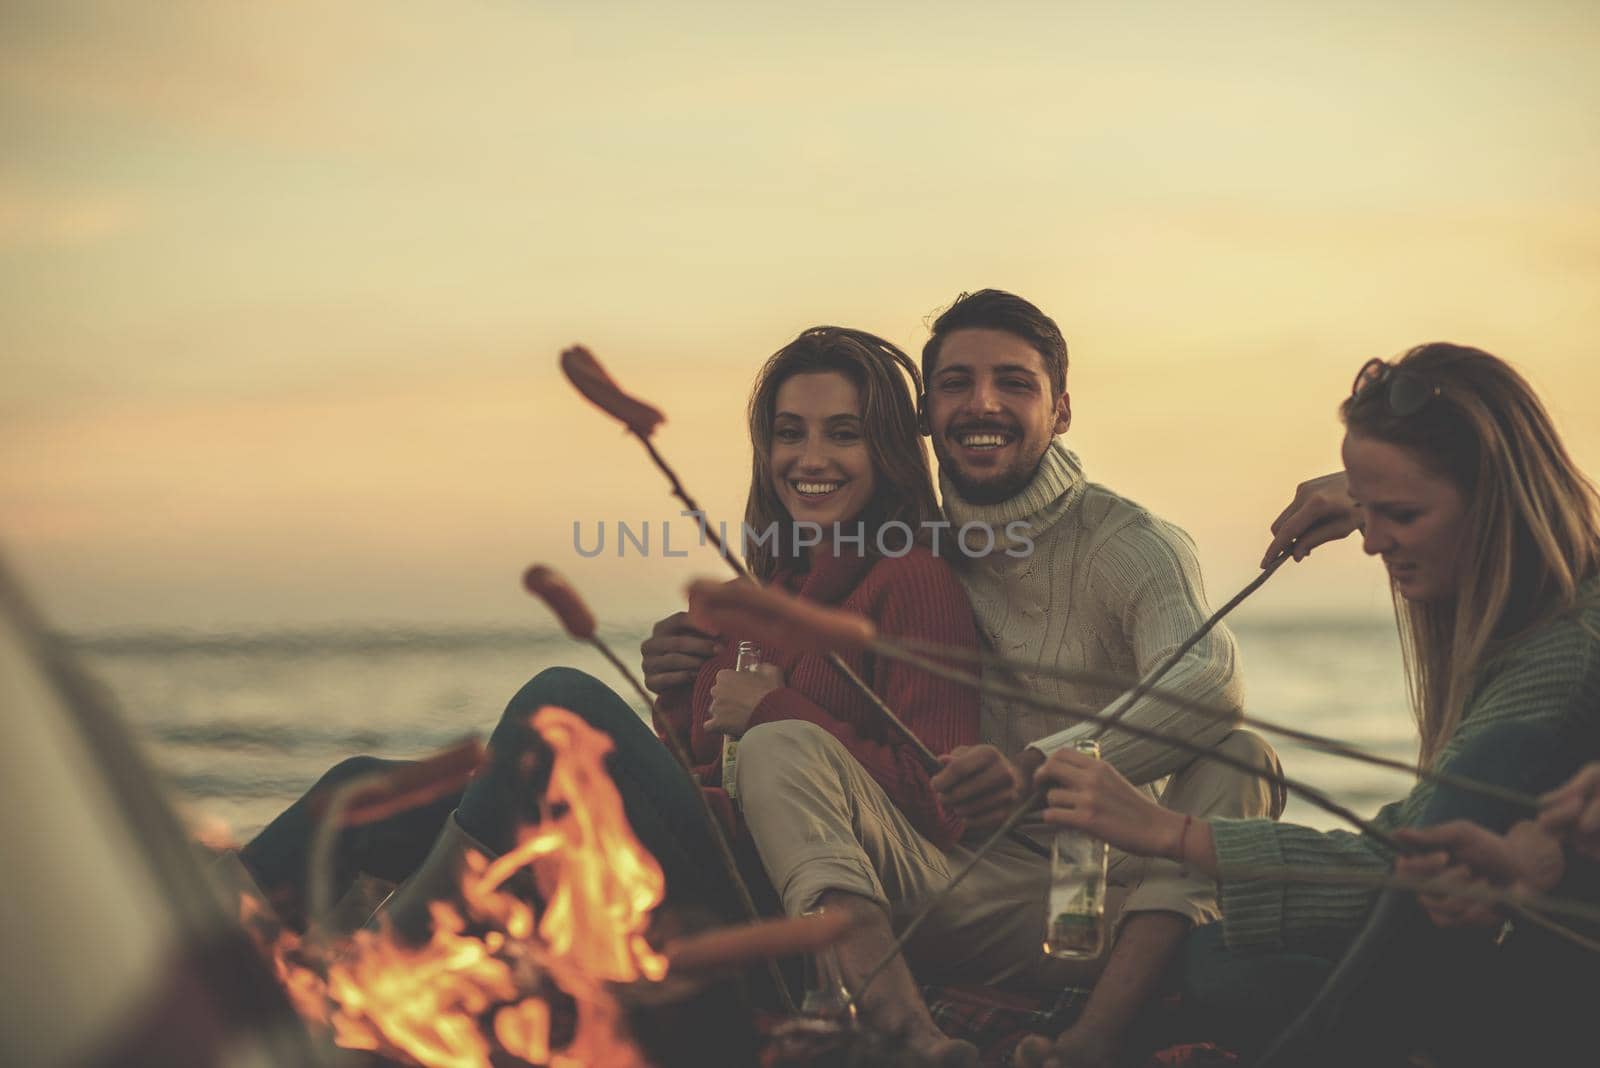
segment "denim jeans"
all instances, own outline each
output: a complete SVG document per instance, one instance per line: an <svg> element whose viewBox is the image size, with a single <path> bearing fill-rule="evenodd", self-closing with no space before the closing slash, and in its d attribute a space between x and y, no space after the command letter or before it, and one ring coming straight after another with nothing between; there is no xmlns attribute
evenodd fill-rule
<svg viewBox="0 0 1600 1068"><path fill-rule="evenodd" d="M310 846L318 822L313 812L343 785L363 777L403 766L411 762L362 755L346 758L325 772L314 786L270 822L239 852L240 859L265 893L281 920L292 927L303 930L307 921ZM367 825L342 830L333 853L333 900L339 899L363 872L397 884L417 869L427 855L434 840L460 798L455 794Z"/></svg>
<svg viewBox="0 0 1600 1068"><path fill-rule="evenodd" d="M490 738L490 759L464 792L340 834L332 875L336 898L363 872L398 883L418 868L453 809L462 828L496 853L512 847L520 823L537 821L550 763L543 743L528 722L532 714L547 704L569 709L612 738L615 747L606 762L634 832L664 868L667 904L678 908L707 910L712 920L735 921L744 917L736 893L726 878L691 783L672 755L629 705L602 682L569 667L542 671L512 698ZM242 849L240 856L286 922L303 927L309 847L316 824L312 814L319 796L357 777L405 763L359 755L340 762ZM760 905L776 907L752 850L741 850L742 866Z"/></svg>
<svg viewBox="0 0 1600 1068"><path fill-rule="evenodd" d="M738 897L726 878L692 782L666 747L626 702L599 680L572 668L552 668L538 674L513 697L489 741L490 761L469 786L455 815L462 828L493 850L504 853L514 842L518 822L536 820L549 761L524 759L544 746L528 722L533 713L546 704L568 709L611 738L616 748L606 762L635 834L660 863L666 878L666 904L677 908L707 908L716 919L729 922L744 918ZM750 850L743 865L748 883L761 883L760 870Z"/></svg>

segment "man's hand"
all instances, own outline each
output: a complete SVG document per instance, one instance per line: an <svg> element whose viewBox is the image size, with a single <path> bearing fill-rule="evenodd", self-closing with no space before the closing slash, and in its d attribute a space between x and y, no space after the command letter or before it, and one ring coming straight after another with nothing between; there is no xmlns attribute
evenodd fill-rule
<svg viewBox="0 0 1600 1068"><path fill-rule="evenodd" d="M1539 825L1556 836L1570 840L1574 849L1592 859L1600 860L1600 761L1585 766L1569 781L1542 799L1543 807L1538 818Z"/></svg>
<svg viewBox="0 0 1600 1068"><path fill-rule="evenodd" d="M1291 549L1295 560L1303 560L1316 546L1345 537L1360 527L1359 511L1349 494L1346 474L1340 471L1303 482L1297 488L1294 499L1271 524L1272 539L1260 564L1264 569L1281 553Z"/></svg>
<svg viewBox="0 0 1600 1068"><path fill-rule="evenodd" d="M784 685L783 670L774 664L762 664L752 670L740 671L724 669L717 672L716 680L711 689L711 701L706 722L708 731L738 738L746 732L756 706L764 696Z"/></svg>
<svg viewBox="0 0 1600 1068"><path fill-rule="evenodd" d="M1433 850L1396 858L1395 873L1412 878L1436 878L1471 886L1491 886L1540 893L1556 885L1565 869L1559 841L1533 821L1521 821L1503 836L1463 819L1427 828L1402 830L1395 833L1402 842ZM1502 921L1498 910L1488 903L1445 894L1418 894L1419 903L1439 927L1495 927Z"/></svg>
<svg viewBox="0 0 1600 1068"><path fill-rule="evenodd" d="M714 639L689 623L688 613L679 611L657 622L648 638L641 645L643 682L650 691L659 694L676 687L693 683L702 664L715 654Z"/></svg>
<svg viewBox="0 0 1600 1068"><path fill-rule="evenodd" d="M1013 762L992 745L960 746L939 758L944 768L932 776L929 782L947 809L965 821L970 831L993 831L1025 795L1034 769L1043 761L1043 754L1033 749L1025 750L1018 762Z"/></svg>

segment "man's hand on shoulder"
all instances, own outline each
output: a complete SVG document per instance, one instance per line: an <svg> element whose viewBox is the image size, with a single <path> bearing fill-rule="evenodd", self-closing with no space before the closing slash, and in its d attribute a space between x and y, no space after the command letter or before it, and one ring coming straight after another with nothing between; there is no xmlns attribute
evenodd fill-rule
<svg viewBox="0 0 1600 1068"><path fill-rule="evenodd" d="M1027 750L1014 762L993 745L960 746L940 758L944 767L931 778L930 783L948 810L965 821L969 830L991 831L1002 823L1009 812L1026 794L1032 781L1032 772L1043 760L1043 754L1031 749Z"/></svg>
<svg viewBox="0 0 1600 1068"><path fill-rule="evenodd" d="M650 636L641 645L643 682L648 689L659 694L675 687L692 684L702 664L715 654L714 639L689 623L688 613L679 611L655 623Z"/></svg>

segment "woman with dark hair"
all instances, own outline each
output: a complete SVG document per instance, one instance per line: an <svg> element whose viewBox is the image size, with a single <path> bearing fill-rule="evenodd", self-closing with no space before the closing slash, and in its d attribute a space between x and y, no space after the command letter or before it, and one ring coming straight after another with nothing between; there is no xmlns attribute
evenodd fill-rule
<svg viewBox="0 0 1600 1068"><path fill-rule="evenodd" d="M1361 529L1365 552L1382 558L1389 574L1424 766L1536 795L1561 784L1594 749L1600 710L1600 509L1594 487L1574 465L1538 398L1512 367L1480 350L1440 342L1414 348L1394 362L1368 361L1342 407L1344 477L1320 480L1275 523L1276 549L1294 544L1298 556L1329 537ZM1132 853L1175 858L1218 879L1223 919L1191 936L1185 992L1248 1052L1256 1052L1306 1004L1359 933L1362 939L1272 1063L1370 1063L1366 1057L1417 1042L1439 1043L1447 1021L1459 1034L1485 995L1478 943L1462 946L1424 921L1414 898L1343 883L1286 883L1252 875L1252 870L1285 866L1387 872L1395 857L1373 837L1260 820L1193 820L1155 806L1107 765L1061 750L1040 771L1050 823L1085 829ZM1423 781L1372 821L1387 833L1464 817L1500 832L1527 812ZM1538 931L1514 936L1519 951L1540 939ZM1516 1031L1520 1044L1549 1037Z"/></svg>
<svg viewBox="0 0 1600 1068"><path fill-rule="evenodd" d="M749 406L753 474L744 517L748 567L758 579L808 599L862 613L890 633L977 647L970 607L954 573L927 545L931 524L940 518L908 384L921 385L914 364L893 345L864 332L826 326L806 331L768 360L758 375ZM737 738L754 725L780 719L806 719L836 736L928 838L949 843L959 837L959 821L939 804L917 755L824 657L763 648L761 670L733 673L738 635L727 635L690 683L658 689L657 728L677 731L697 763L696 774L708 787L722 787L722 736ZM977 695L972 689L932 678L917 669L857 656L845 659L936 753L977 739Z"/></svg>
<svg viewBox="0 0 1600 1068"><path fill-rule="evenodd" d="M745 516L748 566L759 579L810 599L866 614L888 635L977 648L970 606L954 572L926 544L939 513L914 405L922 383L915 363L892 344L865 332L816 326L766 360L748 406L753 470ZM599 680L575 669L555 668L540 673L511 700L489 742L490 759L462 796L348 835L340 854L343 879L366 870L393 879L416 869L430 842L434 852L395 903L400 913L452 888L462 849L470 844L492 854L510 850L520 824L537 821L545 768L529 716L544 704L568 708L611 736L616 746L608 764L635 832L664 868L667 905L708 908L723 921L743 918L738 898L723 873L696 798L668 750L624 700ZM962 824L939 803L916 753L824 657L765 647L758 671L733 671L740 635L700 636L715 652L700 669L650 683L661 695L654 711L657 732L674 731L693 758L693 774L731 825L738 823L723 789L723 738L736 739L754 724L789 718L807 719L836 736L931 841L953 842ZM977 692L894 662L848 653L844 659L936 754L978 740ZM337 767L242 851L241 858L284 911L293 915L303 884L312 795L386 762L357 757Z"/></svg>

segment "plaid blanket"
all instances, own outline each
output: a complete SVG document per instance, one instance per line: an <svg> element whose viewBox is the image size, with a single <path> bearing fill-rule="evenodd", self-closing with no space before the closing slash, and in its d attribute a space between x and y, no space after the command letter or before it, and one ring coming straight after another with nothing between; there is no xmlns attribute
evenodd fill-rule
<svg viewBox="0 0 1600 1068"><path fill-rule="evenodd" d="M1089 996L1089 989L1068 987L1045 995L976 987L925 987L923 993L936 1024L950 1037L966 1039L980 1047L982 1065L997 1068L1008 1065L1017 1046L1027 1035L1038 1034L1054 1037L1073 1025ZM1205 1068L1239 1064L1239 1057L1210 1043L1188 1043L1157 1050L1142 1062L1144 1068Z"/></svg>

